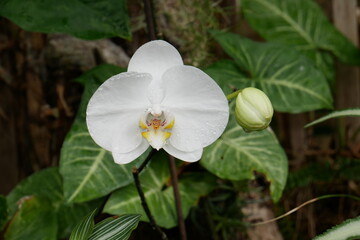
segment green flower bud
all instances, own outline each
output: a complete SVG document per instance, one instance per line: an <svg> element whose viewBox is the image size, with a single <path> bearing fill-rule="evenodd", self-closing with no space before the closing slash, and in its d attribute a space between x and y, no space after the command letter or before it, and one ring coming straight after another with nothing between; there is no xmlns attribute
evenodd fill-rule
<svg viewBox="0 0 360 240"><path fill-rule="evenodd" d="M271 103L269 99L265 93L258 89L251 87L242 90L238 95L236 101L236 106L235 111L236 119L239 125L246 131L251 131L262 130L268 127L271 121L273 114L273 108Z"/></svg>

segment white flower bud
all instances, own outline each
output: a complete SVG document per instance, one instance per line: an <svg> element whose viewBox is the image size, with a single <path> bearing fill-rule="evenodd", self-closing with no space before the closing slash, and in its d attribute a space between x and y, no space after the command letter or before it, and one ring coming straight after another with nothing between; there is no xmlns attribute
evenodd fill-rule
<svg viewBox="0 0 360 240"><path fill-rule="evenodd" d="M235 111L236 119L239 125L246 131L251 131L262 130L268 127L271 121L273 114L273 108L271 103L269 99L265 93L258 89L251 87L242 90L238 95L236 101L236 106Z"/></svg>

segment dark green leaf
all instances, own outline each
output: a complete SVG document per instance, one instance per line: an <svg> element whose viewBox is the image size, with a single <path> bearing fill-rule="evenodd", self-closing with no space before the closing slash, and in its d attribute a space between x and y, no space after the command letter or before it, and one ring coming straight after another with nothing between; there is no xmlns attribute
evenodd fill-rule
<svg viewBox="0 0 360 240"><path fill-rule="evenodd" d="M34 196L29 196L22 198L19 202L19 206L18 210L15 214L11 220L5 233L5 240L21 240L30 239L53 240L57 240L57 232L56 213L53 211L51 203L45 198Z"/></svg>
<svg viewBox="0 0 360 240"><path fill-rule="evenodd" d="M313 110L323 108L332 108L332 98L328 84L322 73L313 67L313 62L309 59L290 47L273 43L263 43L255 42L234 34L212 31L214 37L224 49L226 53L234 59L238 68L235 67L234 63L226 62L212 66L209 73L222 86L226 86L224 91L228 91L229 86L234 85L239 89L252 86L263 90L269 97L276 111L295 113ZM240 69L247 74L247 77L242 77L242 73L237 69Z"/></svg>
<svg viewBox="0 0 360 240"><path fill-rule="evenodd" d="M117 219L112 218L108 218L97 224L96 225L91 236L90 236L89 240L127 240L130 236L132 232L137 226L140 220L140 215L136 214L129 214L118 217Z"/></svg>
<svg viewBox="0 0 360 240"><path fill-rule="evenodd" d="M97 67L80 77L77 81L84 84L85 88L80 106L74 122L69 132L66 137L61 151L60 168L60 172L64 180L64 193L68 202L81 202L90 200L101 197L120 187L125 186L133 181L131 170L135 165L142 161L144 157L140 157L138 160L125 165L115 164L112 157L111 153L103 149L95 143L89 134L86 125L86 107L91 96L100 85L102 83L110 77L125 70L111 65L103 65Z"/></svg>
<svg viewBox="0 0 360 240"><path fill-rule="evenodd" d="M58 168L54 167L55 168L49 168L35 173L24 180L17 185L10 193L7 197L8 207L10 216L14 214L18 207L16 203L24 197L34 195L42 197L47 199L54 203L58 203L62 201L63 197L61 192L62 188L61 178L58 172Z"/></svg>
<svg viewBox="0 0 360 240"><path fill-rule="evenodd" d="M328 81L331 87L334 87L336 81L335 76L335 70L336 68L334 62L334 58L329 52L321 51L310 50L308 51L301 51L301 48L300 51L306 55L309 58L313 60L315 65L317 69L321 71Z"/></svg>
<svg viewBox="0 0 360 240"><path fill-rule="evenodd" d="M263 173L271 184L270 189L271 194L274 201L278 201L285 186L288 172L287 158L282 148L278 142L274 134L266 130L258 132L245 133L242 129L236 122L232 116L227 129L217 141L205 149L200 164L212 173L223 179L236 180L253 179L255 171Z"/></svg>
<svg viewBox="0 0 360 240"><path fill-rule="evenodd" d="M318 52L322 50L330 51L342 61L347 63L360 65L360 51L346 38L337 30L331 24L323 13L320 7L312 0L243 0L242 3L242 8L246 18L252 27L266 39L296 46L299 50Z"/></svg>
<svg viewBox="0 0 360 240"><path fill-rule="evenodd" d="M156 221L159 226L167 228L171 228L177 225L177 220L174 201L173 191L172 187L165 184L169 181L169 172L167 162L167 158L165 154L158 154L155 158L151 160L150 166L147 167L145 171L140 177L141 184L150 210ZM179 181L179 186L182 202L183 214L185 218L187 216L191 207L196 205L199 198L209 193L215 185L215 180L213 176L203 173L195 173L193 174L187 174L181 177ZM114 192L104 207L104 212L117 215L132 213L137 213L142 215L140 220L147 221L148 220L141 204L140 199L134 184L131 184Z"/></svg>
<svg viewBox="0 0 360 240"><path fill-rule="evenodd" d="M10 218L14 215L18 208L17 202L28 196L38 196L49 201L52 206L51 210L57 219L58 238L63 238L68 237L75 226L86 214L100 204L99 200L81 204L68 204L64 203L64 200L62 186L62 180L58 170L58 168L48 168L32 175L17 185L7 197L9 216ZM43 226L39 225L37 229L39 229ZM47 221L41 222L46 225Z"/></svg>
<svg viewBox="0 0 360 240"><path fill-rule="evenodd" d="M0 195L0 232L3 228L3 227L7 220L8 215L7 206L6 198L5 197Z"/></svg>
<svg viewBox="0 0 360 240"><path fill-rule="evenodd" d="M97 209L95 209L90 213L79 223L76 226L73 230L70 237L70 240L88 240L88 239L93 231L94 225L94 217L96 213Z"/></svg>
<svg viewBox="0 0 360 240"><path fill-rule="evenodd" d="M28 31L50 33L66 33L81 38L90 40L102 38L114 37L118 36L124 38L129 39L131 35L129 24L129 19L127 11L127 5L126 0L99 0L95 1L81 0L33 0L29 1L17 0L0 1L0 15L9 19L24 29Z"/></svg>
<svg viewBox="0 0 360 240"><path fill-rule="evenodd" d="M241 69L237 66L235 62L230 60L221 60L217 62L207 67L207 68L203 70L212 77L217 82L224 92L225 94L229 94L239 89L239 86L248 84L248 79L245 74L241 72Z"/></svg>

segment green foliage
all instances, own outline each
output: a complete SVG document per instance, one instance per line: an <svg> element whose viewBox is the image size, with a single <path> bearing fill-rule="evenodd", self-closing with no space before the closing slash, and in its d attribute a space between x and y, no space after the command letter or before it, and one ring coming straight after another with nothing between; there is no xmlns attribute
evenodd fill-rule
<svg viewBox="0 0 360 240"><path fill-rule="evenodd" d="M360 174L359 176L360 168L360 159L342 159L342 158L338 161L340 161L340 166L338 172L342 178L350 180L360 180Z"/></svg>
<svg viewBox="0 0 360 240"><path fill-rule="evenodd" d="M349 219L338 225L328 230L324 233L312 239L315 240L352 240L359 239L360 235L360 216L352 219Z"/></svg>
<svg viewBox="0 0 360 240"><path fill-rule="evenodd" d="M137 226L140 219L140 215L134 214L129 214L118 217L110 217L105 219L99 223L95 225L94 222L94 217L97 210L96 208L95 210L88 214L74 229L70 237L70 240L126 240L130 237L131 233Z"/></svg>
<svg viewBox="0 0 360 240"><path fill-rule="evenodd" d="M212 31L212 34L216 40L223 48L226 53L234 59L234 62L228 61L223 61L214 65L209 67L206 72L216 80L223 88L226 93L233 86L239 89L247 87L255 87L260 89L266 93L270 99L275 110L285 112L296 113L324 108L332 108L332 98L328 84L322 73L315 68L313 62L292 48L287 46L273 43L263 43L255 42L235 34ZM245 74L239 72L239 69L248 74L247 78L242 76Z"/></svg>
<svg viewBox="0 0 360 240"><path fill-rule="evenodd" d="M194 211L198 215L197 219L192 222L197 225L203 221L202 226L197 227L206 233L211 233L211 236L201 239L210 239L214 236L220 235L224 239L232 239L240 232L244 232L249 225L247 222L243 221L244 214L238 210L244 208L246 203L239 192L248 192L248 180L243 181L222 181L214 191L202 201L203 205L201 209L195 209Z"/></svg>
<svg viewBox="0 0 360 240"><path fill-rule="evenodd" d="M145 169L144 173L140 176L140 180L148 206L158 225L167 228L171 228L177 225L177 220L173 192L173 188L167 185L170 177L168 167L166 163L167 159L166 154L160 153L155 156L151 161L150 165ZM182 202L183 216L186 217L189 212L191 207L196 205L199 198L209 193L215 187L215 179L213 176L206 173L187 173L179 179L179 188ZM117 215L129 213L138 213L142 215L141 220L148 221L148 220L141 204L135 185L131 184L118 190L113 193L104 208L104 212Z"/></svg>
<svg viewBox="0 0 360 240"><path fill-rule="evenodd" d="M265 39L295 46L296 48L308 53L315 60L322 59L318 61L322 63L327 61L320 51L329 51L345 63L360 65L360 51L331 24L316 3L311 0L242 0L242 8L246 19L255 30L261 34Z"/></svg>
<svg viewBox="0 0 360 240"><path fill-rule="evenodd" d="M8 212L11 219L10 225L6 231L6 235L11 239L21 239L19 234L29 234L29 236L35 236L40 235L44 232L51 232L50 239L54 239L67 237L76 224L92 209L99 205L100 201L96 201L80 204L65 204L62 188L62 180L57 167L43 170L32 175L17 185L7 197ZM24 233L17 232L16 228L20 226ZM21 238L24 239L42 239L34 237ZM37 215L39 211L39 219L33 220ZM25 224L33 221L37 224ZM55 230L55 236L52 234Z"/></svg>
<svg viewBox="0 0 360 240"><path fill-rule="evenodd" d="M117 188L125 186L133 181L131 171L132 167L142 161L143 157L140 157L138 160L126 165L119 165L114 163L111 153L103 149L95 143L89 134L86 125L86 109L89 99L98 87L108 78L125 70L111 65L101 65L88 72L76 80L85 86L80 106L74 122L66 137L61 151L60 168L60 172L64 180L64 193L68 202L81 202L86 201L104 196Z"/></svg>
<svg viewBox="0 0 360 240"><path fill-rule="evenodd" d="M290 172L286 186L286 190L297 189L295 188L305 187L312 183L321 181L325 182L329 182L333 180L337 174L338 169L334 169L329 165L331 164L325 164L314 162L316 163L311 163L300 169L294 172Z"/></svg>
<svg viewBox="0 0 360 240"><path fill-rule="evenodd" d="M5 197L0 195L0 232L3 228L3 227L7 220L8 215L7 206L6 198Z"/></svg>
<svg viewBox="0 0 360 240"><path fill-rule="evenodd" d="M222 136L214 143L205 149L200 164L213 174L223 179L235 180L254 179L253 171L262 172L271 183L270 190L273 200L277 202L280 198L286 182L288 170L287 158L283 150L279 144L274 134L266 130L264 131L247 133L238 125L233 117L231 117L228 127Z"/></svg>
<svg viewBox="0 0 360 240"><path fill-rule="evenodd" d="M305 126L305 127L309 127L332 118L349 117L349 116L354 117L360 117L360 108L355 108L351 109L347 109L335 111L320 118L306 125Z"/></svg>
<svg viewBox="0 0 360 240"><path fill-rule="evenodd" d="M241 88L242 85L245 85L248 80L246 74L242 72L241 68L232 60L224 59L218 61L211 65L205 68L204 71L212 77L222 89L226 95L230 94ZM249 85L251 84L246 84Z"/></svg>
<svg viewBox="0 0 360 240"><path fill-rule="evenodd" d="M94 229L89 239L90 240L127 240L130 236L132 232L137 226L140 220L140 215L136 214L126 214L114 219L114 218L110 217L95 225Z"/></svg>
<svg viewBox="0 0 360 240"><path fill-rule="evenodd" d="M97 209L96 209L91 212L79 223L76 226L73 230L70 236L70 240L87 240L90 236L93 230L95 224L94 223L94 217L97 211Z"/></svg>
<svg viewBox="0 0 360 240"><path fill-rule="evenodd" d="M5 239L8 240L38 239L47 240L57 240L57 232L58 232L56 220L56 215L49 200L45 198L36 196L29 196L21 199L18 210L12 219L5 233Z"/></svg>
<svg viewBox="0 0 360 240"><path fill-rule="evenodd" d="M64 33L72 35L76 37L91 40L116 36L129 39L131 35L127 10L127 0L99 0L95 1L77 0L64 0L60 1L54 0L33 0L29 1L15 0L7 0L5 1L0 1L0 15L9 19L24 29L28 31L50 33Z"/></svg>
<svg viewBox="0 0 360 240"><path fill-rule="evenodd" d="M329 183L338 180L360 180L360 174L359 176L360 166L360 159L351 159L339 158L334 165L327 163L315 162L308 164L302 168L296 171L288 173L289 175L286 186L286 190L290 190L302 187L305 187L312 183L320 182Z"/></svg>

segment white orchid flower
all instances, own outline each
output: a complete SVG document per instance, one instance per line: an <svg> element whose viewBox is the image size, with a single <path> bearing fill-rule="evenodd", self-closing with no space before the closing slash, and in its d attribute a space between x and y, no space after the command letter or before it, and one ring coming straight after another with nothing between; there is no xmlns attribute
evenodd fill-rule
<svg viewBox="0 0 360 240"><path fill-rule="evenodd" d="M214 142L222 133L227 125L229 114L228 102L223 92L213 79L198 68L184 65L179 52L170 44L161 40L157 40L146 43L137 50L129 62L128 71L111 77L98 88L90 100L87 109L87 125L91 136L98 145L111 152L116 163L121 164L129 163L146 151L149 145L158 150L162 148L168 153L179 159L189 162L193 162L200 159L204 148Z"/></svg>

